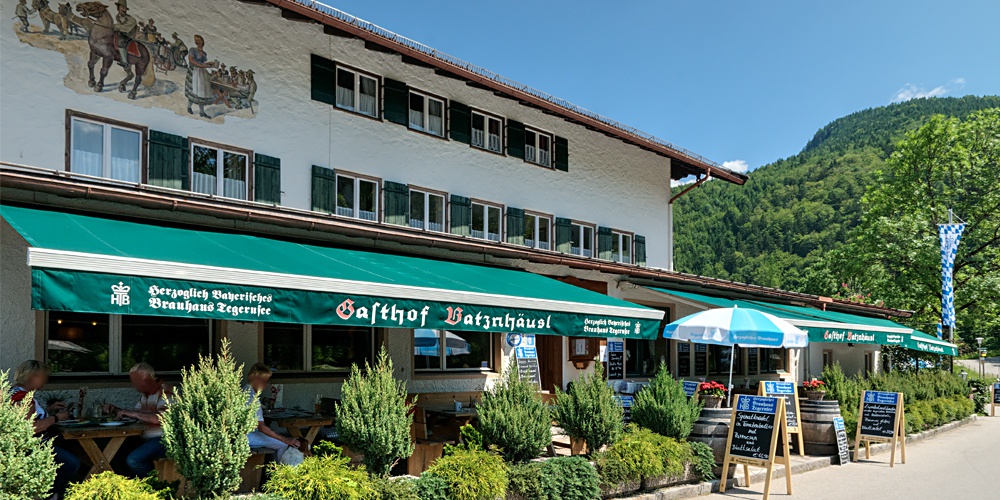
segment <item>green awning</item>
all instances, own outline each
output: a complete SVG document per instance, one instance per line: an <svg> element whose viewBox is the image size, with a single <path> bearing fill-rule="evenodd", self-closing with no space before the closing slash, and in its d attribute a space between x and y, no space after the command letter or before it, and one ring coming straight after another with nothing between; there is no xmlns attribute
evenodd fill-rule
<svg viewBox="0 0 1000 500"><path fill-rule="evenodd" d="M905 346L909 349L934 354L950 356L958 356L958 350L956 345L940 339L935 336L918 331L913 331Z"/></svg>
<svg viewBox="0 0 1000 500"><path fill-rule="evenodd" d="M175 316L251 321L506 332L602 337L657 338L662 312L527 272L362 251L303 244L248 235L168 227L60 212L2 205L0 215L29 242L28 258L33 280L32 305L33 309L121 314Z"/></svg>

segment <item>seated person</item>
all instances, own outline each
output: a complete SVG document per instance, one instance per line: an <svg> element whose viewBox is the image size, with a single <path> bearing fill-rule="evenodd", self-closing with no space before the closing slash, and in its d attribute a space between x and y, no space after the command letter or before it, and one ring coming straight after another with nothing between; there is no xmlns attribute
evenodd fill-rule
<svg viewBox="0 0 1000 500"><path fill-rule="evenodd" d="M159 419L159 415L166 409L166 401L164 397L172 395L169 387L158 379L152 366L141 361L131 368L129 375L131 384L140 395L139 400L133 410L122 409L109 404L105 406L105 411L113 415L117 418L128 417L133 418L146 425L142 435L145 442L127 456L127 464L136 477L143 478L153 470L155 460L165 457L166 451L161 441L163 433Z"/></svg>
<svg viewBox="0 0 1000 500"><path fill-rule="evenodd" d="M20 364L15 371L15 385L12 389L10 397L12 402L19 402L24 400L30 392L42 390L48 381L49 369L45 363L35 360L29 360ZM80 460L73 454L58 446L53 446L54 456L57 469L53 490L54 498L62 498L69 483L81 466ZM33 424L36 435L42 434L59 422L70 418L64 403L60 402L53 403L47 408L43 407L38 398L36 392L33 402Z"/></svg>
<svg viewBox="0 0 1000 500"><path fill-rule="evenodd" d="M257 429L248 434L249 443L251 448L267 448L275 451L275 460L280 462L282 456L289 447L299 448L300 444L299 439L282 436L265 424L262 409L258 405L257 412ZM268 367L260 363L255 363L250 368L247 378L248 385L244 387L249 393L248 405L252 402L255 395L265 389L271 377L272 373Z"/></svg>

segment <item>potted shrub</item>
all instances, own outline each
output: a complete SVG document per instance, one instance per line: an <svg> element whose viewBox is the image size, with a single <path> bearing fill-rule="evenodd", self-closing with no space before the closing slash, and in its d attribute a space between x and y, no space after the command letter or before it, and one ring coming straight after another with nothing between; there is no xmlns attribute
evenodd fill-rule
<svg viewBox="0 0 1000 500"><path fill-rule="evenodd" d="M598 362L593 372L585 374L567 388L565 393L557 389L556 394L556 403L553 413L553 418L569 437L585 442L587 454L591 455L603 447L616 441L622 433L623 423L623 409L616 401L614 391L604 377L602 364Z"/></svg>
<svg viewBox="0 0 1000 500"><path fill-rule="evenodd" d="M803 382L803 386L806 392L807 399L811 401L819 401L824 399L826 392L825 382L814 378L812 380Z"/></svg>
<svg viewBox="0 0 1000 500"><path fill-rule="evenodd" d="M635 395L635 400L632 407L631 421L641 427L647 428L660 435L679 439L686 439L691 432L694 423L699 417L701 410L701 405L696 399L687 397L684 392L682 382L674 379L665 365L661 363L658 372L648 386Z"/></svg>
<svg viewBox="0 0 1000 500"><path fill-rule="evenodd" d="M699 383L698 391L699 399L704 402L704 408L721 408L726 398L727 389L723 384L713 381Z"/></svg>
<svg viewBox="0 0 1000 500"><path fill-rule="evenodd" d="M478 430L487 446L495 446L507 462L512 463L526 462L537 457L541 451L551 444L551 418L549 410L537 392L534 384L520 377L513 362L505 371L504 375L492 388L485 391L478 406Z"/></svg>

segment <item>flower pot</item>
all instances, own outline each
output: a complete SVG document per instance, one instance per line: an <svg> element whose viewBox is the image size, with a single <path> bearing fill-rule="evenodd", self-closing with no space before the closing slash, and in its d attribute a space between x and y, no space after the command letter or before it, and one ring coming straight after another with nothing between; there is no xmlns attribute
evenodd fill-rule
<svg viewBox="0 0 1000 500"><path fill-rule="evenodd" d="M684 471L676 475L667 475L643 478L642 485L642 490L651 490L669 487L695 481L697 478L694 472L692 464L689 463L685 465Z"/></svg>
<svg viewBox="0 0 1000 500"><path fill-rule="evenodd" d="M807 390L806 393L807 400L814 401L820 401L824 399L826 391L813 390Z"/></svg>
<svg viewBox="0 0 1000 500"><path fill-rule="evenodd" d="M704 407L714 409L721 408L725 400L724 397L708 395L699 396L699 399L704 402Z"/></svg>

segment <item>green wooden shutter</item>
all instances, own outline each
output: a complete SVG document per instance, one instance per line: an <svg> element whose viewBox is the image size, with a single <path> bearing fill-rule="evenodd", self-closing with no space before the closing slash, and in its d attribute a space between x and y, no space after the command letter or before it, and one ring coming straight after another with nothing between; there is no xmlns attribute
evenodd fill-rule
<svg viewBox="0 0 1000 500"><path fill-rule="evenodd" d="M335 170L319 166L312 165L312 210L320 212L335 213L336 203L336 179Z"/></svg>
<svg viewBox="0 0 1000 500"><path fill-rule="evenodd" d="M450 114L449 127L451 139L466 144L471 144L471 111L468 105L451 100L449 103Z"/></svg>
<svg viewBox="0 0 1000 500"><path fill-rule="evenodd" d="M149 134L148 174L147 179L148 184L163 187L186 190L190 189L189 182L189 151L188 138L157 131L150 129Z"/></svg>
<svg viewBox="0 0 1000 500"><path fill-rule="evenodd" d="M612 260L613 255L612 250L613 240L614 236L611 228L603 227L598 227L597 242L598 258L605 260Z"/></svg>
<svg viewBox="0 0 1000 500"><path fill-rule="evenodd" d="M408 125L409 93L407 85L402 82L386 78L384 81L384 118L391 122L403 125Z"/></svg>
<svg viewBox="0 0 1000 500"><path fill-rule="evenodd" d="M557 136L554 139L555 153L554 158L555 156L554 168L557 170L568 171L569 166L568 139Z"/></svg>
<svg viewBox="0 0 1000 500"><path fill-rule="evenodd" d="M636 265L644 267L646 266L646 241L644 236L638 235L634 235L634 261Z"/></svg>
<svg viewBox="0 0 1000 500"><path fill-rule="evenodd" d="M406 226L409 224L408 210L409 212L409 190L407 185L401 183L389 181L384 181L383 191L385 198L384 223Z"/></svg>
<svg viewBox="0 0 1000 500"><path fill-rule="evenodd" d="M450 212L451 216L450 233L463 236L470 236L472 212L471 207L471 201L469 198L456 195L451 195L450 200Z"/></svg>
<svg viewBox="0 0 1000 500"><path fill-rule="evenodd" d="M513 244L520 245L524 245L525 224L524 219L524 211L518 208L506 207L507 213L506 219L507 229L507 242Z"/></svg>
<svg viewBox="0 0 1000 500"><path fill-rule="evenodd" d="M335 62L312 53L311 58L311 99L333 105L335 104Z"/></svg>
<svg viewBox="0 0 1000 500"><path fill-rule="evenodd" d="M254 200L258 202L279 205L281 204L281 192L280 159L273 157L256 153L254 159Z"/></svg>
<svg viewBox="0 0 1000 500"><path fill-rule="evenodd" d="M568 254L572 252L571 242L572 236L572 223L571 219L557 217L555 220L555 249L560 252Z"/></svg>
<svg viewBox="0 0 1000 500"><path fill-rule="evenodd" d="M509 155L517 158L524 159L525 155L525 133L524 126L522 123L512 120L507 120L507 151Z"/></svg>

